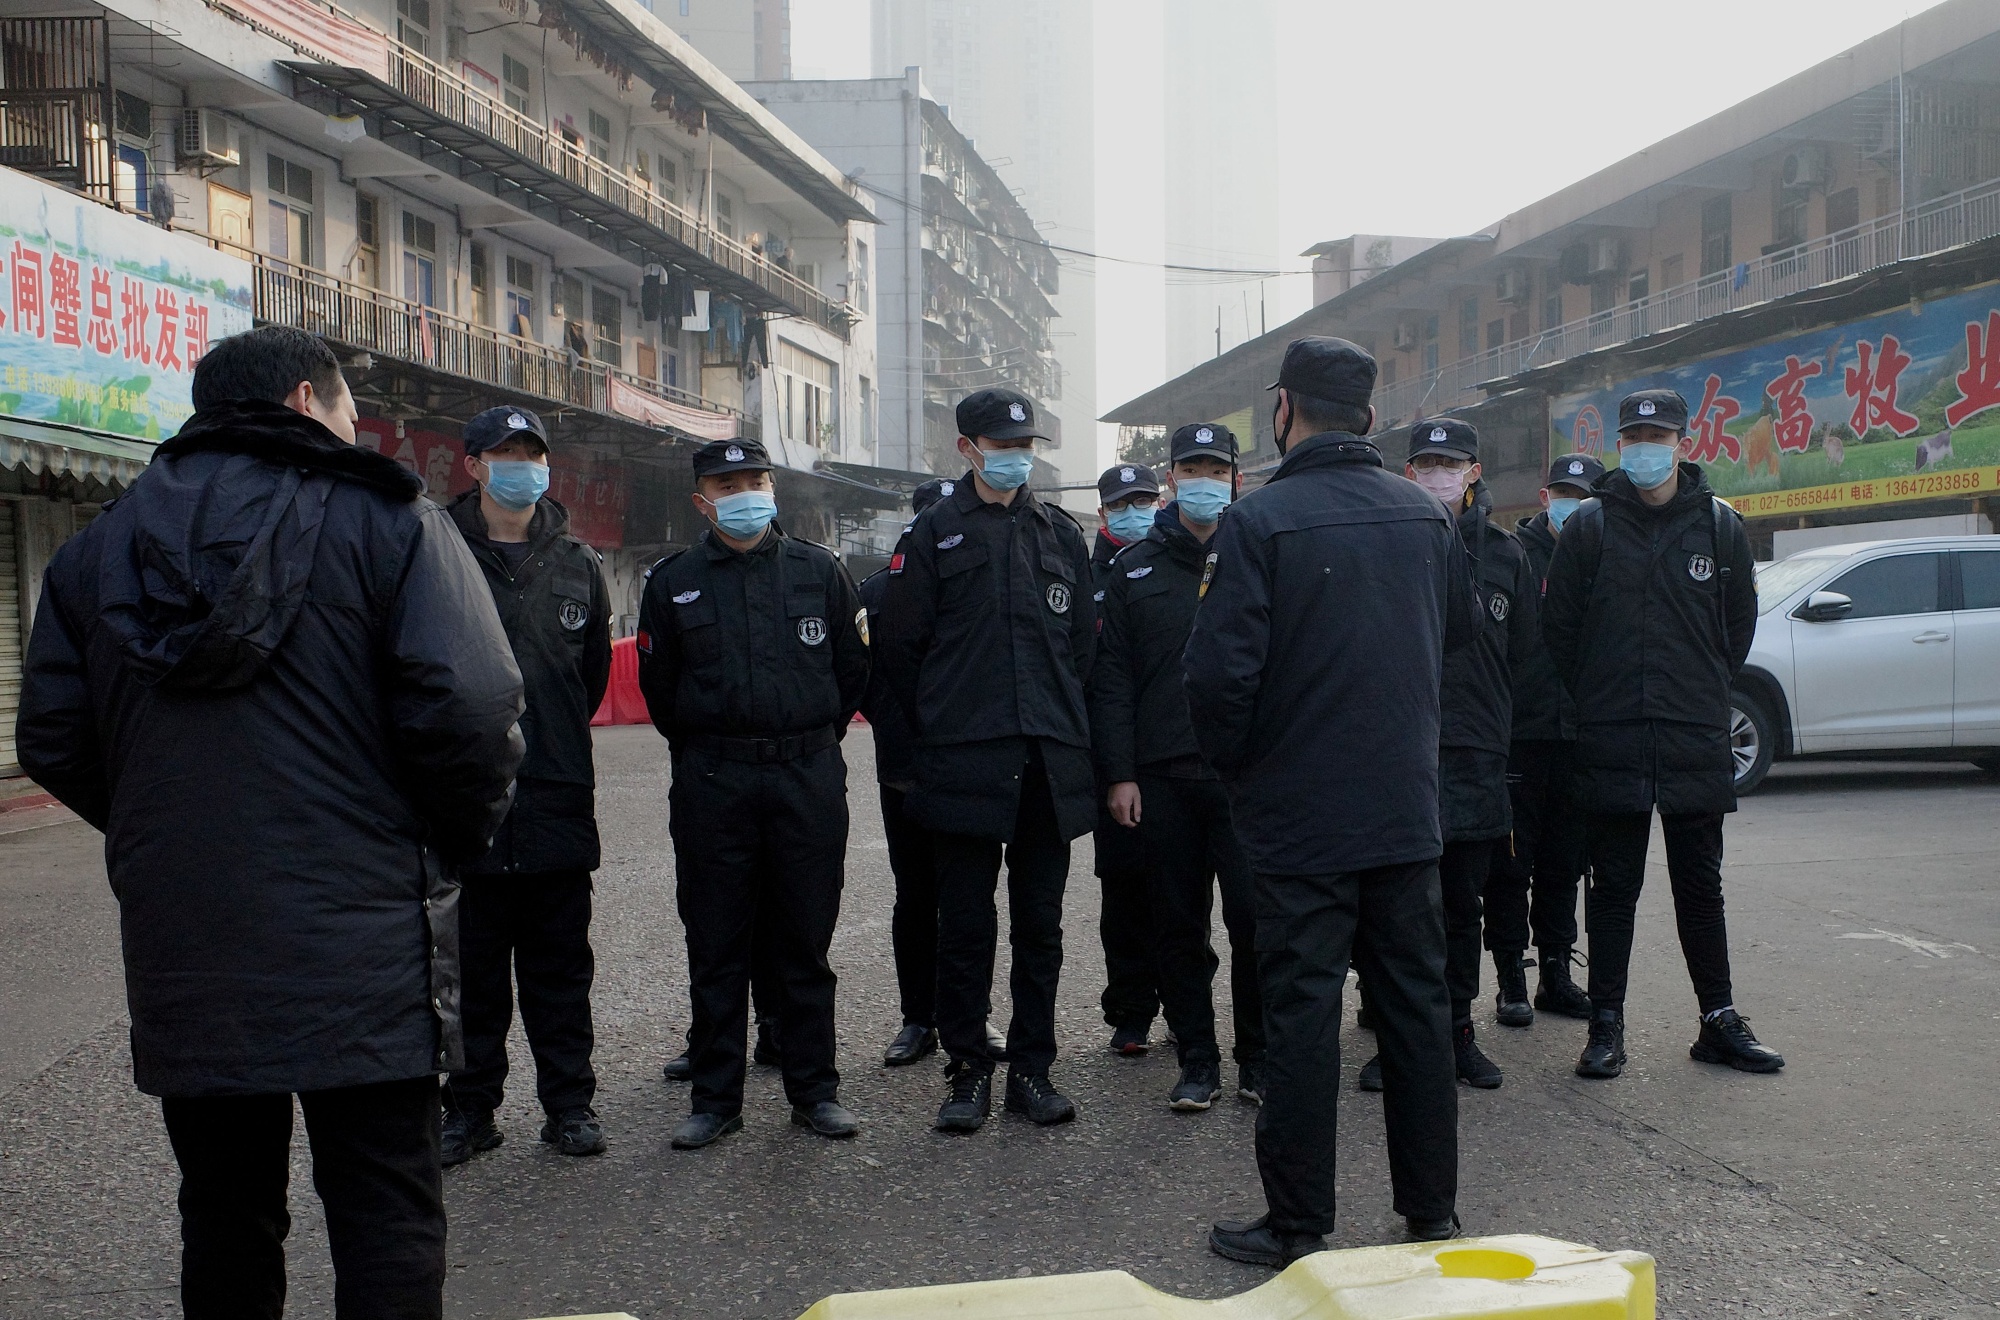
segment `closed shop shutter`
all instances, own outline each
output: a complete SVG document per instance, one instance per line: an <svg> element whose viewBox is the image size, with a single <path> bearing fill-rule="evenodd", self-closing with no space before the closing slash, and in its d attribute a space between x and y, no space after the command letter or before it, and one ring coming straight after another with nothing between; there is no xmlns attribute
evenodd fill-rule
<svg viewBox="0 0 2000 1320"><path fill-rule="evenodd" d="M18 505L12 500L0 499L0 777L20 774L15 743L15 724L19 701L22 673L21 603L16 529Z"/></svg>

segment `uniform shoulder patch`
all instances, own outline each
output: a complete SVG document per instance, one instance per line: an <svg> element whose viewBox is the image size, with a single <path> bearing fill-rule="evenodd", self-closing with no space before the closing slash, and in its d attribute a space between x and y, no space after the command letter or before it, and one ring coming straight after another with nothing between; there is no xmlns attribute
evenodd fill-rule
<svg viewBox="0 0 2000 1320"><path fill-rule="evenodd" d="M1198 599L1204 598L1212 582L1216 569L1219 557L1219 552L1212 551L1205 557L1203 570L1198 589Z"/></svg>
<svg viewBox="0 0 2000 1320"><path fill-rule="evenodd" d="M871 645L867 611L864 607L857 610L854 621L856 629L864 646Z"/></svg>

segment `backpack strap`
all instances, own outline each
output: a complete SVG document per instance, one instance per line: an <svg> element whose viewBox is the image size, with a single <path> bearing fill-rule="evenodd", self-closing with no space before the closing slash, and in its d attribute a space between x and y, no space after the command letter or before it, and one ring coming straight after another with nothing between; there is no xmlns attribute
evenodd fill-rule
<svg viewBox="0 0 2000 1320"><path fill-rule="evenodd" d="M1570 530L1563 534L1577 536L1578 553L1583 556L1583 603L1586 611L1591 600L1603 547L1605 515L1601 498L1592 497L1583 501L1569 520Z"/></svg>

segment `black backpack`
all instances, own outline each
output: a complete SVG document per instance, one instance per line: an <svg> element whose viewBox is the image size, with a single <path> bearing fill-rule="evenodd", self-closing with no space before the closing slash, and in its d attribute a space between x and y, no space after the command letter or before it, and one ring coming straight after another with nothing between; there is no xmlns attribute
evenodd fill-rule
<svg viewBox="0 0 2000 1320"><path fill-rule="evenodd" d="M1565 534L1578 536L1578 553L1584 555L1584 599L1587 606L1593 594L1596 575L1602 552L1605 518L1603 502L1598 496L1584 501L1569 520L1571 530ZM1725 651L1729 648L1729 630L1725 603L1731 572L1722 553L1722 543L1743 522L1740 514L1721 497L1712 497L1714 559L1722 582L1717 595L1717 614Z"/></svg>

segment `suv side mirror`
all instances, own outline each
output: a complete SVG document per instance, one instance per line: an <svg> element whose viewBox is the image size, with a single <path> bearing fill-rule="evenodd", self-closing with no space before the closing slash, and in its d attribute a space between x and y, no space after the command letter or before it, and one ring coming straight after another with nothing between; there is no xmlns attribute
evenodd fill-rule
<svg viewBox="0 0 2000 1320"><path fill-rule="evenodd" d="M1825 590L1818 590L1811 593L1804 603L1796 612L1795 617L1811 622L1828 622L1843 618L1853 609L1853 603L1850 597L1841 593Z"/></svg>

